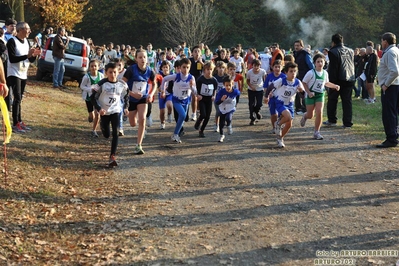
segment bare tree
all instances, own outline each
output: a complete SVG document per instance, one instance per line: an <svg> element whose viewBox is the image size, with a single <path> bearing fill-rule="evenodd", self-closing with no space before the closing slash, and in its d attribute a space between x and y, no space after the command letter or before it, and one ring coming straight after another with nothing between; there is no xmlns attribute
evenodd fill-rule
<svg viewBox="0 0 399 266"><path fill-rule="evenodd" d="M23 21L25 20L24 13L24 1L22 0L5 0L1 2L3 2L9 6L13 14L13 18L16 17L14 18L18 21Z"/></svg>
<svg viewBox="0 0 399 266"><path fill-rule="evenodd" d="M185 40L188 46L193 46L201 43L212 43L215 39L218 33L217 20L217 16L213 4L208 0L168 0L168 7L165 21L161 30L166 40L174 44L178 44Z"/></svg>

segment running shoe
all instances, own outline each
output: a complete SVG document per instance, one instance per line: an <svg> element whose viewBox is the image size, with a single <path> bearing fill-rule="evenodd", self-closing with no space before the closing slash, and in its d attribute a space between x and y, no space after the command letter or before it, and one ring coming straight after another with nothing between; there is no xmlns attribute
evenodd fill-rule
<svg viewBox="0 0 399 266"><path fill-rule="evenodd" d="M204 138L205 136L203 131L199 131L199 137Z"/></svg>
<svg viewBox="0 0 399 266"><path fill-rule="evenodd" d="M12 126L12 131L15 133L26 133L26 131L21 127L20 123L18 123L14 126Z"/></svg>
<svg viewBox="0 0 399 266"><path fill-rule="evenodd" d="M214 132L219 132L219 127L216 123L214 126Z"/></svg>
<svg viewBox="0 0 399 266"><path fill-rule="evenodd" d="M220 135L219 142L223 142L225 138L225 136L224 135Z"/></svg>
<svg viewBox="0 0 399 266"><path fill-rule="evenodd" d="M195 124L194 127L196 130L199 130L200 125L201 121L198 119Z"/></svg>
<svg viewBox="0 0 399 266"><path fill-rule="evenodd" d="M324 125L328 127L334 127L338 125L335 123L333 123L327 120L328 121L324 121L323 124Z"/></svg>
<svg viewBox="0 0 399 266"><path fill-rule="evenodd" d="M120 136L124 136L124 130L122 129L120 129L118 135Z"/></svg>
<svg viewBox="0 0 399 266"><path fill-rule="evenodd" d="M89 114L88 118L88 122L91 123L93 122L93 116L92 118Z"/></svg>
<svg viewBox="0 0 399 266"><path fill-rule="evenodd" d="M324 138L320 133L319 131L315 131L313 137L315 138L313 139L319 140L323 140Z"/></svg>
<svg viewBox="0 0 399 266"><path fill-rule="evenodd" d="M163 130L165 129L165 123L161 123L160 125L160 129Z"/></svg>
<svg viewBox="0 0 399 266"><path fill-rule="evenodd" d="M174 134L174 136L173 134L171 138L172 140L173 141L177 143L181 143L181 140L178 134Z"/></svg>
<svg viewBox="0 0 399 266"><path fill-rule="evenodd" d="M167 122L170 123L172 122L172 114L168 114L167 117Z"/></svg>
<svg viewBox="0 0 399 266"><path fill-rule="evenodd" d="M91 132L91 136L95 138L98 138L99 137L98 133L94 130Z"/></svg>
<svg viewBox="0 0 399 266"><path fill-rule="evenodd" d="M263 118L262 117L261 113L257 112L256 114L256 118L259 120Z"/></svg>
<svg viewBox="0 0 399 266"><path fill-rule="evenodd" d="M144 154L144 152L141 145L136 145L135 149L134 150L134 154L140 155Z"/></svg>
<svg viewBox="0 0 399 266"><path fill-rule="evenodd" d="M279 120L275 122L275 131L277 136L280 137L281 137L282 133L282 126L278 124L279 122Z"/></svg>
<svg viewBox="0 0 399 266"><path fill-rule="evenodd" d="M148 121L146 121L146 125L149 127L151 127L153 124L152 116L151 115L145 119Z"/></svg>
<svg viewBox="0 0 399 266"><path fill-rule="evenodd" d="M227 130L229 135L233 134L233 130L232 125L231 125L227 127Z"/></svg>
<svg viewBox="0 0 399 266"><path fill-rule="evenodd" d="M30 131L32 129L30 127L26 126L26 124L25 123L21 121L22 122L19 122L20 125L22 129L26 131Z"/></svg>
<svg viewBox="0 0 399 266"><path fill-rule="evenodd" d="M277 138L278 147L280 148L284 148L285 146L284 142L282 138Z"/></svg>
<svg viewBox="0 0 399 266"><path fill-rule="evenodd" d="M196 121L197 119L196 113L193 113L191 117L192 122L193 121Z"/></svg>
<svg viewBox="0 0 399 266"><path fill-rule="evenodd" d="M249 125L253 126L251 125L255 125L255 120L253 119L252 118L249 124Z"/></svg>
<svg viewBox="0 0 399 266"><path fill-rule="evenodd" d="M306 123L307 118L306 117L306 113L304 113L301 119L300 123L301 127L304 127Z"/></svg>
<svg viewBox="0 0 399 266"><path fill-rule="evenodd" d="M109 159L109 162L108 167L111 168L116 167L118 164L117 163L114 155L111 155Z"/></svg>

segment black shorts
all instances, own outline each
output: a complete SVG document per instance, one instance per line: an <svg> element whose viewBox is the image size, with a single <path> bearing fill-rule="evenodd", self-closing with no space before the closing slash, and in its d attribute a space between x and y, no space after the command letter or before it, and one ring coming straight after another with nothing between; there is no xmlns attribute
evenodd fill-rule
<svg viewBox="0 0 399 266"><path fill-rule="evenodd" d="M147 104L147 98L142 98L137 102L129 101L129 106L128 111L133 111L137 110L137 106L140 104Z"/></svg>
<svg viewBox="0 0 399 266"><path fill-rule="evenodd" d="M88 113L90 113L94 111L94 107L91 101L85 101L86 103L86 105Z"/></svg>

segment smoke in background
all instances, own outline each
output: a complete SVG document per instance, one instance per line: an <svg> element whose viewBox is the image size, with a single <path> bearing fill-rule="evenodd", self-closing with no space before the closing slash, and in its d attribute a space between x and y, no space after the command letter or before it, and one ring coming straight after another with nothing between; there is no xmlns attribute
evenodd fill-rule
<svg viewBox="0 0 399 266"><path fill-rule="evenodd" d="M301 31L298 35L300 39L306 40L307 43L311 43L316 49L319 48L324 47L326 43L329 43L329 38L332 36L331 25L330 23L319 16L313 15L306 18L302 18L299 22L299 26Z"/></svg>
<svg viewBox="0 0 399 266"><path fill-rule="evenodd" d="M333 34L332 30L332 26L330 22L326 20L322 17L314 14L309 14L309 17L301 18L298 24L300 31L298 32L293 32L291 36L290 36L292 40L301 39L303 40L305 44L310 44L317 49L318 48L322 48L326 45L330 43L330 39ZM296 0L264 0L264 5L269 9L275 10L279 15L282 20L289 26L293 29L294 28L289 17L297 10L301 7L301 1Z"/></svg>
<svg viewBox="0 0 399 266"><path fill-rule="evenodd" d="M289 22L289 16L293 13L298 9L300 5L299 1L276 0L275 0L265 0L264 5L269 9L270 9L274 10L278 12L279 16L287 22Z"/></svg>

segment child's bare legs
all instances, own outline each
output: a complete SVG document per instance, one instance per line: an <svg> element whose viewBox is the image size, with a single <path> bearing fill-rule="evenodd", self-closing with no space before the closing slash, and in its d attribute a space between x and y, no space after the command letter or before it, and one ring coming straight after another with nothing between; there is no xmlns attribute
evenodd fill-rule
<svg viewBox="0 0 399 266"><path fill-rule="evenodd" d="M275 125L276 120L277 122L278 116L277 114L273 114L275 115L271 115L271 123L273 127L274 130L276 128L274 127Z"/></svg>
<svg viewBox="0 0 399 266"><path fill-rule="evenodd" d="M160 120L161 124L164 124L165 122L165 108L161 109L160 110Z"/></svg>
<svg viewBox="0 0 399 266"><path fill-rule="evenodd" d="M279 121L280 126L284 124L285 125L282 129L281 140L287 134L292 126L292 118L291 114L288 110L284 110L281 114L280 119L280 123Z"/></svg>
<svg viewBox="0 0 399 266"><path fill-rule="evenodd" d="M168 116L170 114L172 114L173 109L173 105L172 101L167 101L166 104Z"/></svg>
<svg viewBox="0 0 399 266"><path fill-rule="evenodd" d="M138 123L137 142L138 145L141 146L144 135L146 120L147 108L148 108L147 104L139 104L137 105Z"/></svg>
<svg viewBox="0 0 399 266"><path fill-rule="evenodd" d="M321 126L322 122L322 115L324 104L324 102L316 102L315 105L315 131L320 131Z"/></svg>
<svg viewBox="0 0 399 266"><path fill-rule="evenodd" d="M129 122L132 127L135 127L137 124L137 119L136 114L137 116L137 110L133 110L135 111L129 111L129 116L128 114L129 120Z"/></svg>
<svg viewBox="0 0 399 266"><path fill-rule="evenodd" d="M196 120L197 103L197 99L196 96L192 96L193 98L191 102L192 112L192 116L193 120Z"/></svg>
<svg viewBox="0 0 399 266"><path fill-rule="evenodd" d="M93 117L93 129L91 130L96 131L97 128L99 123L99 114L96 109L95 111L94 109L94 111L89 114Z"/></svg>

